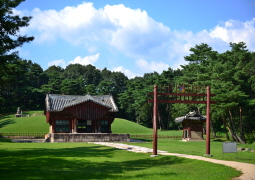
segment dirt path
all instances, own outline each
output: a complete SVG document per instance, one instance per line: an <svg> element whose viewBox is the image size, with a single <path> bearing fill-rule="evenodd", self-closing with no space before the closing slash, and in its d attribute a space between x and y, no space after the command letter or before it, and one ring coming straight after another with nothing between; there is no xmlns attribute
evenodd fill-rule
<svg viewBox="0 0 255 180"><path fill-rule="evenodd" d="M173 153L169 153L165 151L162 151L158 150L158 154L165 155L177 156L187 158L201 160L208 161L214 163L221 164L232 167L242 172L243 174L239 177L233 178L233 180L255 180L255 164L251 164L238 162L232 161L228 161L213 159L205 157L192 155L181 154ZM104 145L114 147L120 149L126 150L134 152L147 153L152 153L152 149L138 146L123 144L119 143L99 142L94 142L92 143L97 144Z"/></svg>

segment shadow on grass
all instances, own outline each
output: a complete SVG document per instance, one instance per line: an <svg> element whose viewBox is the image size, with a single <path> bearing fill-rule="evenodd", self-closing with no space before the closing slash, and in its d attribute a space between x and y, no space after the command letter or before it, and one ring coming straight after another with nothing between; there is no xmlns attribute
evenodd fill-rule
<svg viewBox="0 0 255 180"><path fill-rule="evenodd" d="M0 128L2 128L7 125L12 124L16 123L15 122L13 119L7 119L1 120L1 117L0 120Z"/></svg>
<svg viewBox="0 0 255 180"><path fill-rule="evenodd" d="M5 138L0 135L0 142L6 142L13 143L11 139Z"/></svg>
<svg viewBox="0 0 255 180"><path fill-rule="evenodd" d="M139 140L145 142L152 142L154 140L150 139L142 139L138 138L140 139L133 138L131 139Z"/></svg>
<svg viewBox="0 0 255 180"><path fill-rule="evenodd" d="M91 146L56 149L39 148L7 150L2 149L0 152L0 168L1 180L8 179L63 179L77 179L75 180L84 179L125 179L148 176L148 173L144 174L139 172L150 168L156 166L164 167L166 165L186 163L186 160L175 157L166 156L162 156L155 158L149 158L149 154L138 154L126 151L100 146L95 145ZM166 176L174 178L176 174L170 171L165 172L161 172L159 176ZM158 172L148 172L155 176Z"/></svg>

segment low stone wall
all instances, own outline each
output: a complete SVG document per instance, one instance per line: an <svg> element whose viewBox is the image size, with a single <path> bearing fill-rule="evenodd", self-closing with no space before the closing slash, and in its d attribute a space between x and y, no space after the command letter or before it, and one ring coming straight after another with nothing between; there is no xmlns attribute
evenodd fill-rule
<svg viewBox="0 0 255 180"><path fill-rule="evenodd" d="M16 139L43 139L43 137L41 136L2 136L3 138Z"/></svg>
<svg viewBox="0 0 255 180"><path fill-rule="evenodd" d="M130 142L130 135L128 134L121 134L103 133L50 133L45 136L47 142Z"/></svg>
<svg viewBox="0 0 255 180"><path fill-rule="evenodd" d="M28 115L16 114L15 117L30 117L30 115Z"/></svg>

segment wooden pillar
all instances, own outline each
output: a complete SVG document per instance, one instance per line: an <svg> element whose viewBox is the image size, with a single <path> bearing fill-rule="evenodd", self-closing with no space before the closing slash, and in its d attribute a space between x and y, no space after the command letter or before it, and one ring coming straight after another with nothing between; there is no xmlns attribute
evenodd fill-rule
<svg viewBox="0 0 255 180"><path fill-rule="evenodd" d="M52 120L52 133L55 133L55 128L56 120Z"/></svg>
<svg viewBox="0 0 255 180"><path fill-rule="evenodd" d="M73 133L77 133L77 118L74 118L73 121Z"/></svg>
<svg viewBox="0 0 255 180"><path fill-rule="evenodd" d="M158 109L157 111L158 97L157 98L158 94L158 90L157 85L154 85L154 102L153 117L153 155L157 155L157 128L158 120L157 116L158 112L157 113Z"/></svg>
<svg viewBox="0 0 255 180"><path fill-rule="evenodd" d="M211 87L207 86L207 103L206 118L206 155L210 155L210 88Z"/></svg>
<svg viewBox="0 0 255 180"><path fill-rule="evenodd" d="M191 121L190 124L188 128L188 138L190 141L191 137L191 130L190 125L191 127Z"/></svg>

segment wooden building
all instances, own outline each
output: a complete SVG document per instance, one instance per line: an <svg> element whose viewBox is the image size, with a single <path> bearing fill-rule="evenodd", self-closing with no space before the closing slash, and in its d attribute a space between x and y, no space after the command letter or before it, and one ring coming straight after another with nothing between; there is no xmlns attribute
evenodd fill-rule
<svg viewBox="0 0 255 180"><path fill-rule="evenodd" d="M49 133L46 138L51 142L69 142L92 141L117 141L118 137L116 135L109 135L112 131L111 130L111 125L113 122L118 109L111 95L101 95L97 96L87 95L69 95L51 94L47 94L45 101L45 108L46 122L50 124L50 128ZM108 134L106 140L102 135L98 136L99 132L100 134ZM111 140L111 136L114 138Z"/></svg>
<svg viewBox="0 0 255 180"><path fill-rule="evenodd" d="M188 140L186 141L193 140L203 140L203 127L206 120L206 117L199 114L195 112L190 112L184 116L176 118L175 121L175 122L180 123L182 123L183 131L183 140Z"/></svg>

